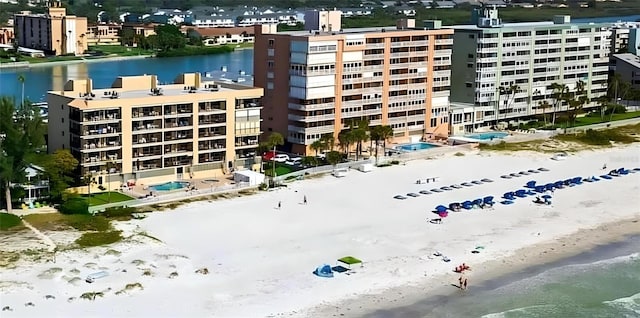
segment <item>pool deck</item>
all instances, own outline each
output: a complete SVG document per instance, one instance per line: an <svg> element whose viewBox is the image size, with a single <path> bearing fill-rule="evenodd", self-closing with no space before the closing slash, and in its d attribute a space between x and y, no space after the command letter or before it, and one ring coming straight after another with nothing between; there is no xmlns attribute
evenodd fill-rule
<svg viewBox="0 0 640 318"><path fill-rule="evenodd" d="M134 196L134 198L144 197L150 194L152 190L156 196L161 196L172 193L181 192L191 192L190 187L194 186L196 191L199 189L211 189L223 186L234 184L233 178L232 174L220 176L219 178L213 178L181 180L175 180L171 182L187 182L191 186L178 189L165 191L155 191L150 187L165 183L158 183L150 185L144 184L143 183L137 184L133 187L123 192L125 193ZM212 180L218 180L213 183Z"/></svg>

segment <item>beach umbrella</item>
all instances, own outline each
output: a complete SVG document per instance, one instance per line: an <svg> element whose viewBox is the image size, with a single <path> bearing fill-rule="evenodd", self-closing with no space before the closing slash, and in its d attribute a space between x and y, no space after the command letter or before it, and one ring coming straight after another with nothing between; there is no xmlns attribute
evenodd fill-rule
<svg viewBox="0 0 640 318"><path fill-rule="evenodd" d="M445 212L447 209L448 208L443 205L440 205L438 206L434 209L438 212Z"/></svg>
<svg viewBox="0 0 640 318"><path fill-rule="evenodd" d="M481 205L483 203L483 199L475 199L472 203L475 205Z"/></svg>
<svg viewBox="0 0 640 318"><path fill-rule="evenodd" d="M535 191L540 193L545 191L545 186L536 186L535 189Z"/></svg>
<svg viewBox="0 0 640 318"><path fill-rule="evenodd" d="M530 181L526 183L526 187L529 188L535 188L536 186L536 181Z"/></svg>
<svg viewBox="0 0 640 318"><path fill-rule="evenodd" d="M484 197L483 201L485 202L483 203L491 203L493 201L494 197L492 196L486 196L488 197Z"/></svg>
<svg viewBox="0 0 640 318"><path fill-rule="evenodd" d="M550 195L543 195L542 198L545 199L550 199L553 197Z"/></svg>
<svg viewBox="0 0 640 318"><path fill-rule="evenodd" d="M545 189L548 190L553 190L554 186L554 184L553 183L549 183L545 185Z"/></svg>

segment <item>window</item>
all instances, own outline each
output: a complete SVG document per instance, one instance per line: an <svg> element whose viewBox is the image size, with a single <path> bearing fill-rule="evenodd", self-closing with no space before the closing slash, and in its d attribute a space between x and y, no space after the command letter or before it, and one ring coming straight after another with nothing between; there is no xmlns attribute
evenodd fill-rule
<svg viewBox="0 0 640 318"><path fill-rule="evenodd" d="M274 83L272 82L267 82L267 89L269 90L273 90L274 88Z"/></svg>
<svg viewBox="0 0 640 318"><path fill-rule="evenodd" d="M64 123L64 117L62 117L61 120L62 123Z"/></svg>
<svg viewBox="0 0 640 318"><path fill-rule="evenodd" d="M470 82L466 82L465 85L467 88L471 88L472 87L472 83Z"/></svg>
<svg viewBox="0 0 640 318"><path fill-rule="evenodd" d="M268 62L267 60L267 65L268 69L273 69L274 65L274 61L270 60Z"/></svg>
<svg viewBox="0 0 640 318"><path fill-rule="evenodd" d="M61 135L64 136L65 135L64 131L61 131Z"/></svg>
<svg viewBox="0 0 640 318"><path fill-rule="evenodd" d="M274 46L275 40L273 39L269 39L268 42L268 48L274 48Z"/></svg>
<svg viewBox="0 0 640 318"><path fill-rule="evenodd" d="M473 68L474 64L472 63L467 63L467 68Z"/></svg>
<svg viewBox="0 0 640 318"><path fill-rule="evenodd" d="M472 54L468 54L468 58L473 59L474 57L474 55Z"/></svg>

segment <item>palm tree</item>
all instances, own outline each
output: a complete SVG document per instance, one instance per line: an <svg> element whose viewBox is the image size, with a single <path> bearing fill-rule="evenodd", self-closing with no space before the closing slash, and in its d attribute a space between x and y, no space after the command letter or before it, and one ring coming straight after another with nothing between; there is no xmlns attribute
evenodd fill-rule
<svg viewBox="0 0 640 318"><path fill-rule="evenodd" d="M545 101L540 101L538 104L540 109L542 109L545 126L547 125L547 116L546 109L552 107L547 100L543 100Z"/></svg>
<svg viewBox="0 0 640 318"><path fill-rule="evenodd" d="M19 74L18 76L18 80L21 84L22 88L21 105L20 103L21 107L24 103L24 92L25 78L23 74Z"/></svg>
<svg viewBox="0 0 640 318"><path fill-rule="evenodd" d="M370 139L375 142L375 153L376 163L377 165L378 155L378 150L379 142L381 138L381 127L383 126L375 126L370 128Z"/></svg>
<svg viewBox="0 0 640 318"><path fill-rule="evenodd" d="M330 134L325 134L321 136L320 140L322 140L324 146L323 150L328 150L333 151L335 147L335 139L333 135L334 134L328 133Z"/></svg>
<svg viewBox="0 0 640 318"><path fill-rule="evenodd" d="M598 106L599 104L600 116L601 120L604 121L604 119L605 113L609 103L610 99L608 96L604 95L597 98Z"/></svg>
<svg viewBox="0 0 640 318"><path fill-rule="evenodd" d="M550 86L552 90L552 97L554 100L553 104L552 117L552 125L555 125L556 117L556 113L561 104L565 100L569 90L567 85L553 82Z"/></svg>
<svg viewBox="0 0 640 318"><path fill-rule="evenodd" d="M338 138L340 145L343 149L344 150L347 157L348 159L349 155L350 145L355 142L354 141L354 135L352 130L344 130L339 133Z"/></svg>
<svg viewBox="0 0 640 318"><path fill-rule="evenodd" d="M315 140L312 144L311 142L310 149L314 151L315 151L316 156L318 156L318 152L325 149L325 144L322 139L317 139L319 140Z"/></svg>
<svg viewBox="0 0 640 318"><path fill-rule="evenodd" d="M505 107L506 105L505 112L505 119L507 116L507 114L506 110L510 108L513 103L515 99L515 94L520 92L521 90L519 86L515 84L513 84L506 88L507 99L505 102Z"/></svg>
<svg viewBox="0 0 640 318"><path fill-rule="evenodd" d="M386 141L393 136L393 128L387 125L382 125L384 126L380 126L379 136L380 138L383 142L383 149L386 149Z"/></svg>

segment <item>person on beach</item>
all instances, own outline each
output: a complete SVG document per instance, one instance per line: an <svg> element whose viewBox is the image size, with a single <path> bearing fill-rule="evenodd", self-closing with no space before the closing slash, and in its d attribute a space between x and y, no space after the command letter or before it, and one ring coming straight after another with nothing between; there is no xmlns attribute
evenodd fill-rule
<svg viewBox="0 0 640 318"><path fill-rule="evenodd" d="M307 199L306 195L304 195L303 200L303 204L306 205L307 203Z"/></svg>
<svg viewBox="0 0 640 318"><path fill-rule="evenodd" d="M460 276L459 279L459 288L462 289L463 287L463 276Z"/></svg>
<svg viewBox="0 0 640 318"><path fill-rule="evenodd" d="M279 201L277 207L278 210L282 209L281 208L281 201Z"/></svg>
<svg viewBox="0 0 640 318"><path fill-rule="evenodd" d="M607 166L606 163L605 163L602 168L602 170L606 170Z"/></svg>
<svg viewBox="0 0 640 318"><path fill-rule="evenodd" d="M466 278L465 277L463 285L465 290L467 289L467 284L468 282Z"/></svg>

